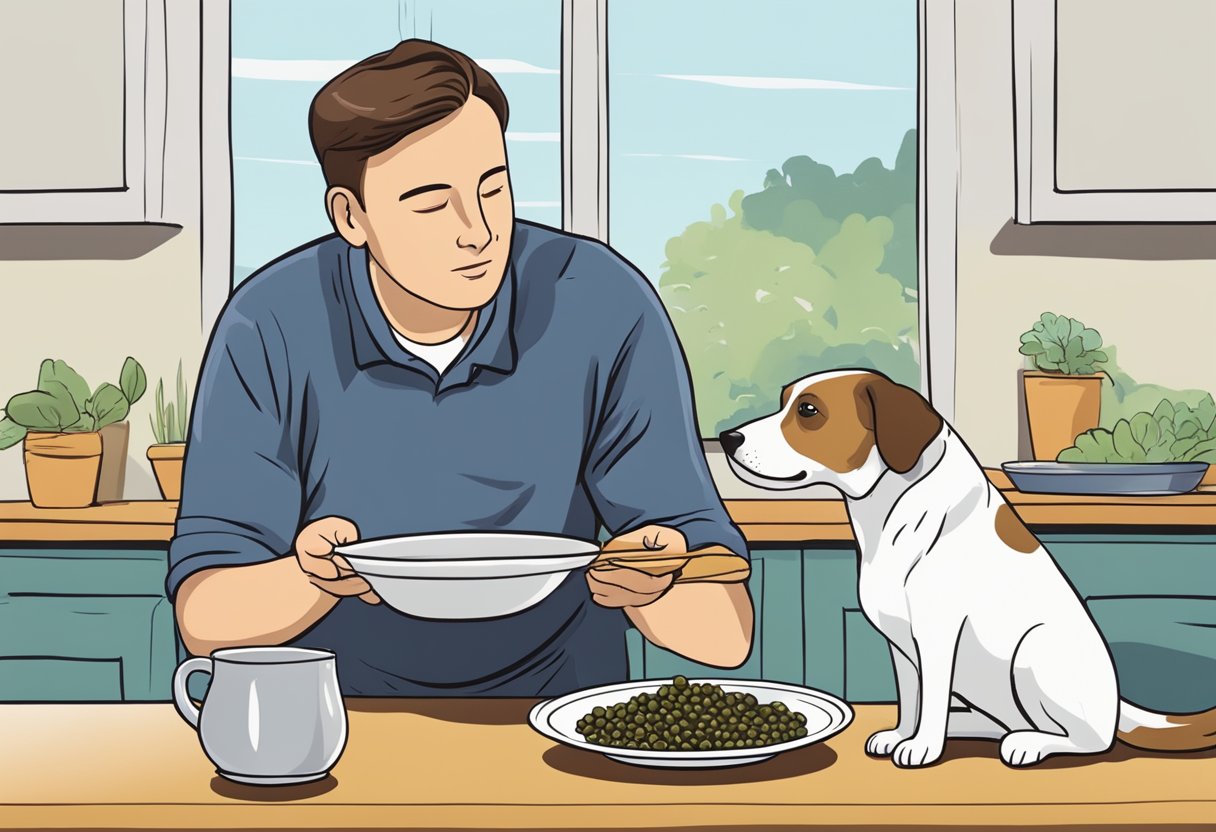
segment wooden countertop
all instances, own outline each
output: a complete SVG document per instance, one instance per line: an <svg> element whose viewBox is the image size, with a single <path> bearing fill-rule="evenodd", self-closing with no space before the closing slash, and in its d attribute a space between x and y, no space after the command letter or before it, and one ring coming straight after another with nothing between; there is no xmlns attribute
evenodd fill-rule
<svg viewBox="0 0 1216 832"><path fill-rule="evenodd" d="M613 762L596 754L557 745L528 728L525 715L533 699L348 699L350 741L330 777L318 784L262 790L218 779L191 729L168 704L3 704L0 716L0 828L362 828L535 829L580 828L668 829L677 828L901 827L1156 826L1209 823L1216 819L1216 754L1154 755L1119 746L1104 756L1050 760L1031 770L1013 770L998 761L995 743L952 742L942 763L925 769L904 770L864 754L864 741L873 731L893 725L894 706L858 706L854 724L834 739L749 766L698 772L646 769Z"/></svg>
<svg viewBox="0 0 1216 832"><path fill-rule="evenodd" d="M1190 494L1171 496L1111 497L1032 494L1016 491L1002 472L990 468L988 473L1024 521L1033 528L1101 527L1135 531L1144 527L1175 527L1195 532L1216 531L1216 487L1204 486ZM127 542L166 542L172 537L178 502L134 501L77 509L39 509L26 502L0 502L0 541ZM841 499L748 499L726 501L726 507L752 544L818 541L849 541L853 537Z"/></svg>

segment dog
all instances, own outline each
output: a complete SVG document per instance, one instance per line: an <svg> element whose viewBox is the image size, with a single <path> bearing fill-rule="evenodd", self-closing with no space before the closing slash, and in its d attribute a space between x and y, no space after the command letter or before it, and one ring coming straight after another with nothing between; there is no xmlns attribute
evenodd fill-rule
<svg viewBox="0 0 1216 832"><path fill-rule="evenodd" d="M875 371L845 370L813 374L782 389L780 410L722 433L720 439L733 473L746 482L769 490L790 490L825 483L843 494L860 557L858 595L864 615L889 643L898 691L898 725L870 736L865 750L903 767L929 766L941 757L947 737L998 740L1000 758L1010 767L1030 766L1054 754L1100 754L1119 741L1147 750L1191 751L1216 747L1216 709L1189 715L1161 715L1120 700L1113 660L1103 637L1073 586L992 483L961 438L919 393Z"/></svg>

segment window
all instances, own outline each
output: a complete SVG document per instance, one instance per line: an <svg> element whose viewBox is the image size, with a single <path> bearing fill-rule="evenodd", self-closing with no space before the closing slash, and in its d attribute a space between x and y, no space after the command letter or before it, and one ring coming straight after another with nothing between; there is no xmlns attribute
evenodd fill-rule
<svg viewBox="0 0 1216 832"><path fill-rule="evenodd" d="M1216 99L1211 90L1216 59L1209 42L1216 23L1216 5L1207 0L1162 0L1149 6L1136 0L1020 0L1014 7L1014 47L1018 222L1208 222L1216 220L1216 159L1210 151L1216 139Z"/></svg>
<svg viewBox="0 0 1216 832"><path fill-rule="evenodd" d="M700 431L705 437L776 409L780 388L795 378L823 369L858 366L879 369L901 383L920 387L917 292L917 4L879 0L755 0L747 4L707 0L694 4L612 0L608 6L609 235L611 244L653 280L672 317L693 375Z"/></svg>
<svg viewBox="0 0 1216 832"><path fill-rule="evenodd" d="M504 90L510 105L507 148L518 217L556 226L561 224L560 88L561 33L560 0L512 0L507 4L482 0L368 0L357 4L336 0L232 0L232 130L234 177L234 284L283 253L333 230L324 210L324 180L308 139L307 116L310 102L323 84L353 63L411 37L429 38L464 52L492 73Z"/></svg>
<svg viewBox="0 0 1216 832"><path fill-rule="evenodd" d="M892 0L668 0L443 0L350 4L332 0L233 0L233 119L237 281L280 254L330 230L322 199L324 183L308 142L305 113L318 87L344 67L405 37L429 37L471 55L499 79L512 106L507 144L519 217L605 237L652 281L670 312L690 364L702 436L774 410L781 386L812 371L850 366L873 368L920 389L929 364L921 340L918 253L918 71L928 71L918 47L918 17L925 4ZM951 367L949 320L936 361ZM943 84L938 117L944 125L954 114ZM930 67L944 82L953 64ZM939 256L953 258L953 244L943 240ZM946 322L950 307L940 304L934 314ZM938 406L949 415L950 396Z"/></svg>
<svg viewBox="0 0 1216 832"><path fill-rule="evenodd" d="M0 52L0 75L11 81L5 85L6 128L0 155L0 222L69 223L156 221L162 219L163 152L167 127L165 7L162 2L124 2L120 0L43 0L37 3L8 3L4 10L5 37Z"/></svg>

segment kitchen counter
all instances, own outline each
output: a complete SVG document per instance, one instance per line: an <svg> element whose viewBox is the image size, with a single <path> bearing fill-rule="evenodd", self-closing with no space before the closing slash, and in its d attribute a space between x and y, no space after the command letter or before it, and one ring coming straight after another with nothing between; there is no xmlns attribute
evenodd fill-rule
<svg viewBox="0 0 1216 832"><path fill-rule="evenodd" d="M998 761L994 743L951 743L943 762L927 769L903 770L863 754L868 734L894 723L892 706L858 706L855 723L832 740L747 767L695 772L637 768L552 743L526 726L529 699L348 699L350 740L331 776L317 784L261 790L218 779L190 729L168 704L0 704L0 828L250 828L553 829L557 828L730 829L863 826L867 828L1029 826L1182 828L1216 821L1216 754L1154 755L1119 746L1105 756L1056 758L1030 770L1011 770Z"/></svg>
<svg viewBox="0 0 1216 832"><path fill-rule="evenodd" d="M1172 527L1194 532L1216 530L1216 487L1206 486L1186 495L1129 497L1071 496L1021 493L1014 489L1001 471L989 469L989 477L998 485L1024 522L1036 530L1076 528L1137 529ZM167 542L172 536L178 503L166 501L134 501L76 509L39 509L26 502L0 502L0 541L88 541ZM757 545L812 541L845 541L853 539L843 501L838 499L726 500L727 508L750 542Z"/></svg>

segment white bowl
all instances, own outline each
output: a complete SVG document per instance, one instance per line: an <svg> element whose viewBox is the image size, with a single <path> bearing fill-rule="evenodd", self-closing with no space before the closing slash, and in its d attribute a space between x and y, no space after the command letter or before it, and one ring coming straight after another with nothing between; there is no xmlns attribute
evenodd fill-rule
<svg viewBox="0 0 1216 832"><path fill-rule="evenodd" d="M472 559L485 560L548 557L598 553L600 547L593 542L566 536L519 532L454 531L439 533L405 535L370 539L338 547L335 551L344 556L351 555L366 559L429 561Z"/></svg>
<svg viewBox="0 0 1216 832"><path fill-rule="evenodd" d="M781 753L822 741L843 731L853 720L853 712L849 705L828 693L796 685L756 680L688 678L691 683L707 682L718 685L727 692L751 693L762 705L780 701L791 711L806 716L807 737L761 747L699 751L645 750L604 746L587 741L577 730L577 722L598 706L607 707L625 702L639 693L656 693L661 685L672 683L670 679L629 682L581 690L539 703L531 709L528 719L534 729L553 740L574 747L597 752L617 761L636 765L677 768L713 768L741 765L763 761Z"/></svg>
<svg viewBox="0 0 1216 832"><path fill-rule="evenodd" d="M375 539L337 547L335 553L342 555L388 605L401 612L421 618L470 620L502 617L528 609L547 597L572 571L588 565L599 555L599 546L588 541L560 536L504 532L456 532Z"/></svg>
<svg viewBox="0 0 1216 832"><path fill-rule="evenodd" d="M407 578L460 579L518 577L572 570L588 565L597 557L596 552L585 554L536 558L490 559L472 559L429 561L394 561L345 555L346 559L359 574L366 576Z"/></svg>

